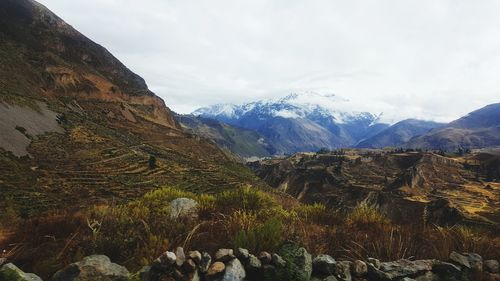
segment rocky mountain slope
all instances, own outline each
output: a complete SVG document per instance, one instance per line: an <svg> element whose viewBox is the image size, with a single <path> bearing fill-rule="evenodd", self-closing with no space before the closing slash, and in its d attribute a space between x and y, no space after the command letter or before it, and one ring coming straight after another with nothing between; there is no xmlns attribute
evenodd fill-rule
<svg viewBox="0 0 500 281"><path fill-rule="evenodd" d="M240 105L226 104L220 104L199 109L193 112L193 115L215 119L233 125L254 130L266 138L267 142L276 149L277 154L288 154L303 151L316 151L322 148L332 148L347 147L355 144L360 140L374 135L387 127L387 124L380 123L377 115L365 112L348 112L340 108L348 102L333 95L324 95L308 92L299 94L291 94L283 98L258 101Z"/></svg>
<svg viewBox="0 0 500 281"><path fill-rule="evenodd" d="M404 144L414 137L422 135L430 131L430 130L444 126L444 124L439 123L431 121L426 121L414 119L406 119L395 124L383 130L377 134L371 137L366 139L359 142L355 147L362 148L373 148L396 147L400 146Z"/></svg>
<svg viewBox="0 0 500 281"><path fill-rule="evenodd" d="M63 206L76 208L93 204L136 197L155 187L167 184L183 186L187 189L211 192L253 182L254 176L210 142L184 133L163 101L148 89L144 80L126 67L104 48L88 39L43 6L33 0L5 0L0 2L0 99L0 198L0 209L13 204L26 216L39 211Z"/></svg>
<svg viewBox="0 0 500 281"><path fill-rule="evenodd" d="M465 116L452 122L441 128L433 130L421 136L411 139L406 145L407 147L429 149L456 150L459 148L480 148L498 146L500 145L500 103L495 103L472 112Z"/></svg>
<svg viewBox="0 0 500 281"><path fill-rule="evenodd" d="M451 224L461 221L474 221L499 225L500 221L499 204L500 194L499 173L493 173L485 166L499 157L492 155L486 156L469 155L462 158L452 158L424 152L405 152L348 150L323 154L304 153L281 159L264 160L250 164L258 175L270 185L286 192L304 202L312 203L319 202L338 207L355 206L361 202L365 202L376 207L396 221L425 220L440 224Z"/></svg>
<svg viewBox="0 0 500 281"><path fill-rule="evenodd" d="M256 132L252 130L240 128L214 119L199 117L192 115L177 115L175 117L179 124L187 131L214 141L220 148L225 149L238 156L245 159L254 158L270 157L275 154L275 150L271 145L267 143L265 138Z"/></svg>

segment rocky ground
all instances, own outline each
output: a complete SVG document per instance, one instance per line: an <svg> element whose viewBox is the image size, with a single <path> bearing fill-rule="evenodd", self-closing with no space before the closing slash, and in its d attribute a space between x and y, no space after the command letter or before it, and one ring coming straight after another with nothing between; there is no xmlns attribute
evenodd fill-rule
<svg viewBox="0 0 500 281"><path fill-rule="evenodd" d="M339 261L328 255L319 255L313 258L306 250L290 242L286 242L277 253L261 252L255 255L244 249L220 249L212 256L205 252L193 251L185 252L183 248L179 247L173 252L167 251L157 258L152 265L143 267L139 272L131 273L124 267L111 262L109 258L103 255L95 255L86 257L81 261L72 264L56 272L50 280L55 281L92 281L99 280L120 281L135 280L139 281L182 280L240 281L247 280L284 280L341 281L388 281L393 280L404 281L475 280L500 280L498 260L483 260L481 256L473 253L462 253L453 252L447 261L431 260L411 260L405 259L388 262L382 262L371 257L365 260ZM5 263L0 269L0 280L33 281L41 281L41 278L33 274L24 272L11 263L0 259L0 264Z"/></svg>

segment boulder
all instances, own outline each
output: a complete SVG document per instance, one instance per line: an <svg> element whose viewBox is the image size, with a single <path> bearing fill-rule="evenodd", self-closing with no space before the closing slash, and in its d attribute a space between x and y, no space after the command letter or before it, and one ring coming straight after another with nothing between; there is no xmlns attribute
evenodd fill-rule
<svg viewBox="0 0 500 281"><path fill-rule="evenodd" d="M352 265L352 272L354 276L358 277L362 277L366 275L368 271L368 267L366 263L363 261L359 260L355 260Z"/></svg>
<svg viewBox="0 0 500 281"><path fill-rule="evenodd" d="M0 280L11 281L9 280L16 281L42 281L42 279L36 275L32 273L26 273L13 264L12 263L8 263L1 266L0 271Z"/></svg>
<svg viewBox="0 0 500 281"><path fill-rule="evenodd" d="M237 259L232 259L227 263L225 271L223 276L222 281L242 281L246 278L246 273L244 268L240 261Z"/></svg>
<svg viewBox="0 0 500 281"><path fill-rule="evenodd" d="M402 279L405 277L417 276L425 274L427 272L432 270L434 264L434 260L420 260L412 261L404 259L399 260L391 262L385 262L381 263L379 270L373 266L374 265L369 264L368 269L368 273L370 278L377 280L379 279L384 280L397 280Z"/></svg>
<svg viewBox="0 0 500 281"><path fill-rule="evenodd" d="M250 254L248 250L243 248L238 248L235 253L236 257L241 261L246 262L248 259Z"/></svg>
<svg viewBox="0 0 500 281"><path fill-rule="evenodd" d="M176 262L177 257L176 257L175 253L168 251L166 251L159 257L153 262L153 268L156 270L167 270L173 266Z"/></svg>
<svg viewBox="0 0 500 281"><path fill-rule="evenodd" d="M218 262L214 262L208 269L206 275L209 277L214 277L222 274L225 270L225 268L226 268L224 263L217 261Z"/></svg>
<svg viewBox="0 0 500 281"><path fill-rule="evenodd" d="M379 260L375 258L369 258L367 259L368 263L372 264L376 269L379 269L381 264L380 260Z"/></svg>
<svg viewBox="0 0 500 281"><path fill-rule="evenodd" d="M187 219L194 220L198 218L198 204L195 200L187 198L179 198L172 200L170 203L170 218L173 219Z"/></svg>
<svg viewBox="0 0 500 281"><path fill-rule="evenodd" d="M442 276L460 276L462 275L462 271L460 267L451 263L444 262L435 260L432 269L432 271Z"/></svg>
<svg viewBox="0 0 500 281"><path fill-rule="evenodd" d="M499 273L500 271L500 266L498 261L496 260L485 260L483 264L484 269L486 272L493 273Z"/></svg>
<svg viewBox="0 0 500 281"><path fill-rule="evenodd" d="M336 266L336 262L335 259L328 255L320 255L315 258L314 259L312 263L313 267L314 274L317 275L330 275L334 274Z"/></svg>
<svg viewBox="0 0 500 281"><path fill-rule="evenodd" d="M249 254L247 263L245 264L247 272L247 275L252 278L250 279L256 280L260 280L262 276L262 264L260 260L255 256L251 254Z"/></svg>
<svg viewBox="0 0 500 281"><path fill-rule="evenodd" d="M272 257L270 253L263 251L264 252L260 252L258 256L259 259L264 265L269 264L272 262Z"/></svg>
<svg viewBox="0 0 500 281"><path fill-rule="evenodd" d="M344 281L350 281L352 280L351 273L352 262L348 261L338 261L336 264L334 275L338 278L337 279Z"/></svg>
<svg viewBox="0 0 500 281"><path fill-rule="evenodd" d="M312 259L311 255L307 251L307 250L303 248L298 246L292 242L287 242L282 245L279 254L285 261L293 263L293 272L288 273L297 276L301 276L296 278L310 280L312 272Z"/></svg>
<svg viewBox="0 0 500 281"><path fill-rule="evenodd" d="M215 260L217 261L224 262L224 263L229 261L235 258L235 256L232 249L220 249L216 252L215 256Z"/></svg>
<svg viewBox="0 0 500 281"><path fill-rule="evenodd" d="M7 259L5 258L0 258L0 266L1 266L7 262Z"/></svg>
<svg viewBox="0 0 500 281"><path fill-rule="evenodd" d="M210 255L208 253L204 252L203 253L201 256L201 260L199 264L198 265L199 269L201 273L206 273L208 270L210 266L212 260Z"/></svg>
<svg viewBox="0 0 500 281"><path fill-rule="evenodd" d="M454 251L450 254L450 258L449 256L450 261L463 267L470 269L471 267L469 260L466 256L460 254Z"/></svg>
<svg viewBox="0 0 500 281"><path fill-rule="evenodd" d="M200 264L201 260L202 260L202 256L200 252L198 251L189 251L188 253L188 257L193 260L196 264Z"/></svg>
<svg viewBox="0 0 500 281"><path fill-rule="evenodd" d="M464 253L468 260L472 270L477 271L482 271L483 267L483 260L481 256L475 253Z"/></svg>
<svg viewBox="0 0 500 281"><path fill-rule="evenodd" d="M182 266L186 259L186 257L184 251L182 247L177 247L175 251L176 258L176 262L175 260L177 266L180 267Z"/></svg>
<svg viewBox="0 0 500 281"><path fill-rule="evenodd" d="M429 271L424 274L414 278L415 281L437 281L441 280L440 277L432 272ZM449 278L452 276L447 276L445 277Z"/></svg>
<svg viewBox="0 0 500 281"><path fill-rule="evenodd" d="M313 277L312 276L311 281L338 281L338 280L335 276L331 275L332 276L323 277L325 278L321 277L322 278L318 277Z"/></svg>
<svg viewBox="0 0 500 281"><path fill-rule="evenodd" d="M187 273L192 273L196 270L196 266L195 262L191 259L189 259L185 261L182 266L183 271Z"/></svg>
<svg viewBox="0 0 500 281"><path fill-rule="evenodd" d="M103 255L93 255L84 258L82 261L71 264L65 268L55 273L51 281L93 281L97 280L102 281L124 281L128 280L129 272L125 267L112 263L108 257Z"/></svg>
<svg viewBox="0 0 500 281"><path fill-rule="evenodd" d="M286 266L286 262L282 257L275 253L273 253L272 256L272 261L273 265L277 266L278 267L284 267Z"/></svg>

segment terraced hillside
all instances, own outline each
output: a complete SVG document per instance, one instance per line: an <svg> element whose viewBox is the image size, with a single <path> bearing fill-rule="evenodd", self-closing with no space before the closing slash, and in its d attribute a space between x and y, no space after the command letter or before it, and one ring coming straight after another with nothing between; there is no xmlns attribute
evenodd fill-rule
<svg viewBox="0 0 500 281"><path fill-rule="evenodd" d="M261 183L247 168L233 161L232 157L205 140L184 133L163 101L148 89L143 79L132 72L105 49L82 35L43 6L32 0L6 0L0 2L0 99L0 196L0 211L8 207L19 209L26 216L39 211L63 207L76 208L105 202L110 203L137 197L156 187L165 185L178 186L192 191L215 192L243 185L257 185Z"/></svg>
<svg viewBox="0 0 500 281"><path fill-rule="evenodd" d="M484 168L484 163L473 154L462 157L447 157L428 152L400 152L377 150L348 150L341 153L335 152L324 154L299 154L283 159L265 160L251 164L256 173L271 186L282 190L305 202L320 202L335 206L354 206L362 202L378 207L396 221L422 220L442 224L451 224L461 221L477 222L498 225L500 221L500 179L488 177L489 170ZM481 157L491 162L491 157Z"/></svg>

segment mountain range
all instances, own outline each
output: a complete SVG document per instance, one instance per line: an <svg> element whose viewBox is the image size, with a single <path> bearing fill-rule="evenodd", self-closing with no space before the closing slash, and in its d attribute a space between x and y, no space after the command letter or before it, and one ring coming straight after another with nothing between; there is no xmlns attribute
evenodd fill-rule
<svg viewBox="0 0 500 281"><path fill-rule="evenodd" d="M500 125L499 104L494 104L484 107L448 124L431 121L412 119L403 120L392 125L387 124L380 121L381 113L377 114L344 110L342 108L349 108L348 101L333 95L325 95L309 92L304 93L294 93L282 98L264 100L237 105L231 104L219 104L195 110L191 115L206 119L212 119L226 124L245 129L254 130L265 142L268 148L273 147L276 155L291 154L302 151L316 151L320 149L332 149L353 147L358 148L371 148L400 147L430 149L455 150L459 148L477 148L500 145L498 130Z"/></svg>

